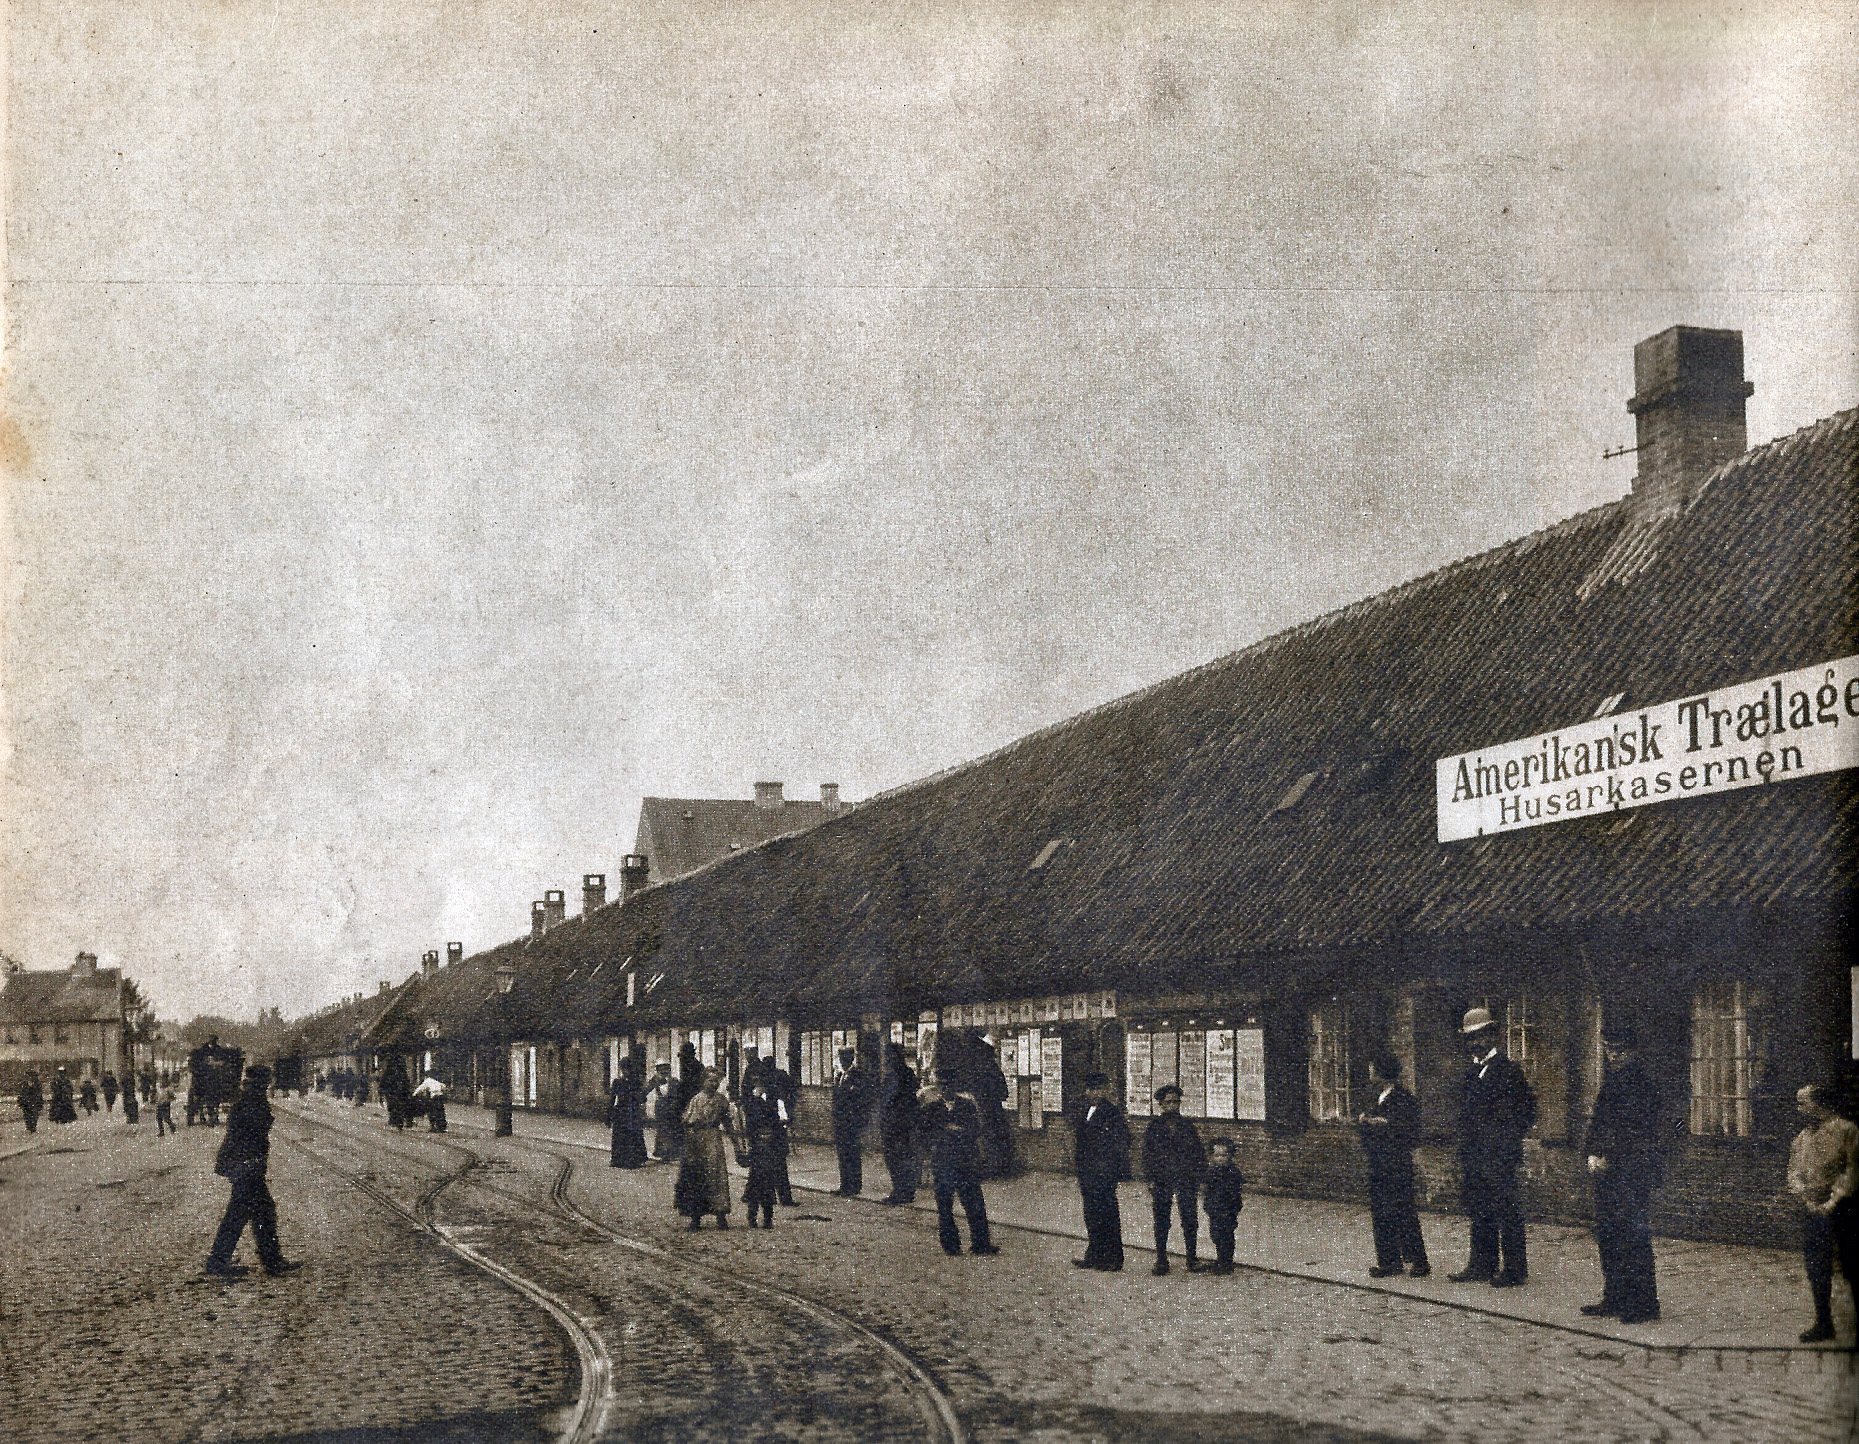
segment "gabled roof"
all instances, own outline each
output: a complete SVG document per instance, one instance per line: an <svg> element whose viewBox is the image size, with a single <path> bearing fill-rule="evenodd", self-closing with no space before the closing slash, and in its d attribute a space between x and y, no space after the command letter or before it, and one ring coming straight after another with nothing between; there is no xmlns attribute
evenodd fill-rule
<svg viewBox="0 0 1859 1444"><path fill-rule="evenodd" d="M830 815L823 801L784 800L770 807L750 800L647 797L642 804L634 851L647 856L651 866L648 881L655 884L685 875L717 860L774 838L816 827Z"/></svg>
<svg viewBox="0 0 1859 1444"><path fill-rule="evenodd" d="M281 1054L293 1054L309 1058L334 1056L353 1051L370 1025L391 1006L408 984L403 983L399 988L351 999L298 1022L293 1026L279 1050Z"/></svg>
<svg viewBox="0 0 1859 1444"><path fill-rule="evenodd" d="M72 970L42 971L19 971L6 974L0 993L0 1022L11 1024L64 1024L98 1021L122 1021L122 969L101 967L85 977Z"/></svg>

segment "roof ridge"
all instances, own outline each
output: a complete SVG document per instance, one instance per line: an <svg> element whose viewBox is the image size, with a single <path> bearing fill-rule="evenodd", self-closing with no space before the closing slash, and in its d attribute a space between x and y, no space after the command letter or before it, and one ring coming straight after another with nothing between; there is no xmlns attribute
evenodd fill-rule
<svg viewBox="0 0 1859 1444"><path fill-rule="evenodd" d="M1188 679L1277 648L1478 569L1521 556L1547 541L1602 523L1629 508L1631 493L1478 553L1441 565L1433 570L1260 639L1248 645L1026 733L986 753L871 795L868 802L895 797L942 781L989 762L1024 744L1046 738L1074 725ZM1699 486L1691 507L1716 480L1773 452L1782 452L1852 426L1859 417L1859 408L1850 408L1830 415L1747 450L1711 471Z"/></svg>

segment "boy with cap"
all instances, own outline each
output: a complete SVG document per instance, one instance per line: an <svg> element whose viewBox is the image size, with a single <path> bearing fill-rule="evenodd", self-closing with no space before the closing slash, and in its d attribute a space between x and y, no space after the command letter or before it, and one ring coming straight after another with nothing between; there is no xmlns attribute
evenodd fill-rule
<svg viewBox="0 0 1859 1444"><path fill-rule="evenodd" d="M985 1203L978 1176L980 1164L979 1143L981 1124L975 1099L966 1094L956 1093L953 1075L939 1069L934 1080L919 1093L918 1129L931 1162L933 1189L938 1211L939 1239L944 1252L954 1257L961 1253L960 1236L954 1219L953 1200L959 1195L968 1220L972 1255L997 1255L1000 1249L992 1243Z"/></svg>
<svg viewBox="0 0 1859 1444"><path fill-rule="evenodd" d="M1120 1110L1110 1101L1107 1076L1099 1070L1085 1075L1086 1102L1074 1131L1074 1154L1088 1244L1083 1258L1072 1261L1076 1267L1110 1271L1119 1271L1125 1263L1117 1185L1130 1177L1130 1140L1127 1124Z"/></svg>
<svg viewBox="0 0 1859 1444"><path fill-rule="evenodd" d="M1153 1095L1162 1112L1146 1129L1143 1147L1143 1167L1150 1184L1154 1225L1156 1260L1151 1273L1168 1275L1167 1245L1172 1205L1178 1205L1189 1272L1201 1271L1197 1253L1198 1215L1197 1197L1206 1161L1204 1146L1195 1127L1181 1115L1182 1090L1174 1084L1166 1084Z"/></svg>
<svg viewBox="0 0 1859 1444"><path fill-rule="evenodd" d="M1211 1160L1205 1179L1204 1201L1209 1223L1209 1232L1216 1249L1216 1261L1210 1271L1216 1274L1227 1275L1233 1273L1237 1216L1243 1207L1243 1176L1234 1161L1234 1144L1230 1138L1216 1137L1209 1145Z"/></svg>
<svg viewBox="0 0 1859 1444"><path fill-rule="evenodd" d="M1859 1301L1859 1128L1835 1111L1836 1096L1831 1088L1817 1084L1802 1088L1797 1095L1797 1109L1806 1125L1792 1142L1787 1176L1788 1186L1801 1205L1804 1262L1815 1309L1815 1324L1799 1336L1802 1343L1821 1343L1835 1338L1831 1309L1832 1262L1836 1251L1849 1289Z"/></svg>

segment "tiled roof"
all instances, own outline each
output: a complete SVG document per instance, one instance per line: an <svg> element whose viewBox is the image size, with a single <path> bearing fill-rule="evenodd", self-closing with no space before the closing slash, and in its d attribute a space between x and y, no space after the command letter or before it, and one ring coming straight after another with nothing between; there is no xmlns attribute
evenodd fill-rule
<svg viewBox="0 0 1859 1444"><path fill-rule="evenodd" d="M121 969L101 968L85 979L70 971L18 971L6 975L0 993L0 1021L15 1024L60 1024L99 1021L118 1021L122 1020Z"/></svg>
<svg viewBox="0 0 1859 1444"><path fill-rule="evenodd" d="M649 798L643 800L634 850L646 856L652 865L648 880L654 884L687 874L712 862L777 837L815 827L830 815L822 801L785 800L769 808L750 800Z"/></svg>
<svg viewBox="0 0 1859 1444"><path fill-rule="evenodd" d="M441 970L420 1002L452 1036L587 1035L623 1024L848 1014L866 1007L1036 996L1104 986L1137 991L1215 975L1231 979L1413 939L1437 941L1691 911L1851 904L1859 787L1851 771L1443 845L1435 832L1434 759L1584 720L1616 693L1629 710L1859 652L1855 501L1859 494L1859 412L1845 412L1720 467L1686 509L1650 523L1628 500L1595 509L1025 737L982 758L880 796L802 833L774 838L589 916ZM496 995L491 972L501 959L519 971L512 994ZM624 1005L627 966L638 970L634 1007Z"/></svg>
<svg viewBox="0 0 1859 1444"><path fill-rule="evenodd" d="M397 998L402 989L390 989L347 1001L298 1022L293 1026L279 1050L280 1054L294 1054L310 1058L333 1056L351 1051L368 1028Z"/></svg>
<svg viewBox="0 0 1859 1444"><path fill-rule="evenodd" d="M1036 733L979 760L881 796L809 833L765 845L673 887L664 928L672 997L726 999L738 1013L769 1002L1038 995L1091 985L1122 986L1269 954L1504 927L1557 925L1662 912L1850 899L1859 795L1851 772L1441 846L1435 837L1434 759L1588 718L1601 700L1623 692L1631 708L1859 652L1854 555L1859 413L1845 412L1721 467L1686 510L1649 531L1628 500L1598 508Z"/></svg>

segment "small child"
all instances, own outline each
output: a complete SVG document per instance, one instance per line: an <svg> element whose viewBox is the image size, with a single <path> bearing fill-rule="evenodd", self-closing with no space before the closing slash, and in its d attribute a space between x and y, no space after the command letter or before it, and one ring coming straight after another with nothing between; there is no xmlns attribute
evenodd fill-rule
<svg viewBox="0 0 1859 1444"><path fill-rule="evenodd" d="M742 1197L749 1214L749 1226L756 1229L758 1211L761 1216L760 1228L771 1230L782 1169L789 1151L787 1131L782 1108L770 1092L766 1080L758 1073L750 1092L744 1100L743 1110L747 1149L742 1161L750 1173Z"/></svg>
<svg viewBox="0 0 1859 1444"><path fill-rule="evenodd" d="M1214 1274L1227 1275L1233 1273L1237 1216L1243 1207L1243 1176L1234 1163L1234 1146L1232 1140L1221 1137L1211 1140L1211 1162L1204 1178L1204 1204L1209 1222L1209 1232L1216 1249L1216 1260L1211 1270Z"/></svg>
<svg viewBox="0 0 1859 1444"><path fill-rule="evenodd" d="M176 1131L172 1119L172 1109L175 1096L175 1091L171 1085L164 1085L160 1090L156 1107L156 1119L158 1127L158 1137Z"/></svg>

